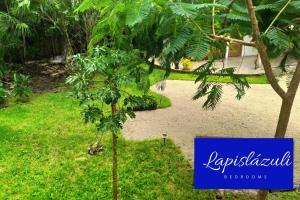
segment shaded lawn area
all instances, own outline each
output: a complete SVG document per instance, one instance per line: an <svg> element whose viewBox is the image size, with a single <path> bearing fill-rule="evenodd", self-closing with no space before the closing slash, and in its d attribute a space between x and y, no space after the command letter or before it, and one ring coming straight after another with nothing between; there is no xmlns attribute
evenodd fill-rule
<svg viewBox="0 0 300 200"><path fill-rule="evenodd" d="M77 101L68 96L68 92L59 92L33 96L32 101L26 104L17 104L1 110L0 112L0 199L111 199L111 139L110 134L104 134L101 141L106 150L97 156L90 156L86 154L88 144L95 142L97 135L93 125L84 125L80 116L81 109ZM121 199L177 199L181 200L192 199L214 199L215 191L193 191L193 170L180 151L169 139L164 147L162 140L152 140L140 142L125 141L120 134L119 141L119 192ZM227 199L255 199L244 195L237 196L227 192ZM300 193L294 192L287 198L286 194L278 193L282 199L296 199ZM270 199L276 198L273 194Z"/></svg>

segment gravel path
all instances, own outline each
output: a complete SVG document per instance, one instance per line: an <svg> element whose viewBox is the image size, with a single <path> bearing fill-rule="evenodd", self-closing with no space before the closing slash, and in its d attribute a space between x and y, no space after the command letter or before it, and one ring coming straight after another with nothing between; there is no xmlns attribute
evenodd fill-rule
<svg viewBox="0 0 300 200"><path fill-rule="evenodd" d="M246 96L239 101L234 98L235 90L228 86L224 86L222 100L214 111L204 111L201 107L205 99L194 101L191 98L195 92L196 86L192 81L167 81L167 86L165 90L162 94L170 98L172 102L172 106L168 108L151 111L138 112L135 119L129 120L125 125L123 131L125 138L132 140L141 140L157 138L162 138L162 133L166 133L181 149L186 158L193 164L193 140L195 136L243 137L273 137L275 131L281 100L269 85L251 85L251 89L247 91ZM300 92L298 92L290 120L287 136L295 138L295 182L300 184ZM151 89L157 92L155 85Z"/></svg>

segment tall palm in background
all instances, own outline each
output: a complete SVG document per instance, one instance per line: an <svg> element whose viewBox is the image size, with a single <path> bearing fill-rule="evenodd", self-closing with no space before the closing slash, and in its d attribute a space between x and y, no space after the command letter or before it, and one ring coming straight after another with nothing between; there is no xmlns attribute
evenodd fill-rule
<svg viewBox="0 0 300 200"><path fill-rule="evenodd" d="M6 47L2 51L6 50L6 58L9 57L10 51L19 53L22 48L22 60L24 61L27 56L30 59L40 59L44 56L49 56L49 49L53 50L52 56L63 53L67 56L80 51L84 51L91 36L92 28L97 20L98 16L98 12L92 9L87 12L79 14L73 11L78 7L82 0L8 0L1 3L2 6L0 10L0 45ZM16 44L14 45L6 44L9 37L10 44Z"/></svg>
<svg viewBox="0 0 300 200"><path fill-rule="evenodd" d="M24 62L26 58L26 37L33 33L32 32L31 25L37 22L39 19L36 12L32 8L33 6L29 0L22 1L12 1L8 4L6 0L6 11L0 11L0 42L4 47L3 43L9 38L9 43L22 43L23 52L22 56Z"/></svg>

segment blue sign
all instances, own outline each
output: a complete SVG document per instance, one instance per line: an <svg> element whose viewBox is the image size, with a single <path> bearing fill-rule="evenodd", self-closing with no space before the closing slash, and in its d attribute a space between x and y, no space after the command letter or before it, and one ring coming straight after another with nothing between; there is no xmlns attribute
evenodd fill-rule
<svg viewBox="0 0 300 200"><path fill-rule="evenodd" d="M293 139L255 138L195 138L194 179L194 185L195 189L293 189L293 165L294 160L293 151Z"/></svg>

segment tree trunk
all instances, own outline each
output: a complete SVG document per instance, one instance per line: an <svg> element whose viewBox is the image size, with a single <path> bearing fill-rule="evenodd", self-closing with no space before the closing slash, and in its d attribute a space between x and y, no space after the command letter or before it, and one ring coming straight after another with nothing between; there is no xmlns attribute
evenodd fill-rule
<svg viewBox="0 0 300 200"><path fill-rule="evenodd" d="M284 138L287 130L288 125L293 104L298 88L300 80L300 62L299 60L289 88L286 97L282 99L282 103L278 121L275 136L275 138ZM264 190L260 190L258 193L258 200L265 200L267 196L268 192L269 191Z"/></svg>
<svg viewBox="0 0 300 200"><path fill-rule="evenodd" d="M279 118L275 135L276 138L284 138L287 128L291 112L293 105L294 100L299 86L300 80L300 59L297 64L295 72L294 71L293 77L288 88L288 90L284 99L283 97Z"/></svg>
<svg viewBox="0 0 300 200"><path fill-rule="evenodd" d="M275 136L277 138L284 138L286 133L293 104L296 93L299 85L300 79L300 61L298 61L297 67L287 92L284 91L278 83L272 71L271 63L270 63L266 47L262 41L260 37L260 32L257 19L255 13L255 9L252 0L247 0L247 6L252 26L253 34L257 49L261 58L261 61L263 65L267 78L275 92L282 98L282 104L277 125ZM257 198L259 200L265 200L269 192L265 190L259 190Z"/></svg>
<svg viewBox="0 0 300 200"><path fill-rule="evenodd" d="M295 93L292 97L288 97L282 100L282 103L278 121L275 136L275 138L284 138L287 130L288 125L291 112L293 104L293 101L295 97ZM268 194L268 191L266 190L259 190L257 198L259 200L265 200Z"/></svg>
<svg viewBox="0 0 300 200"><path fill-rule="evenodd" d="M116 134L118 133L112 133L113 138L112 147L112 154L113 160L112 165L113 186L113 200L117 200L118 196L117 183L117 136ZM115 115L117 111L115 102L114 104L113 102L111 106L112 111L112 115Z"/></svg>
<svg viewBox="0 0 300 200"><path fill-rule="evenodd" d="M264 68L265 73L270 84L276 93L283 99L286 97L285 91L280 87L274 74L273 75L271 64L267 53L267 49L263 42L262 41L260 35L260 31L257 18L256 19L255 10L252 0L247 0L247 6L249 15L251 22L253 34L253 36L261 61Z"/></svg>
<svg viewBox="0 0 300 200"><path fill-rule="evenodd" d="M259 190L258 193L257 199L260 200L265 200L268 194L268 191L266 190Z"/></svg>
<svg viewBox="0 0 300 200"><path fill-rule="evenodd" d="M283 98L280 112L277 126L275 136L275 138L284 138L286 133L290 116L293 103L294 98L296 96L292 96L294 97L284 99Z"/></svg>

